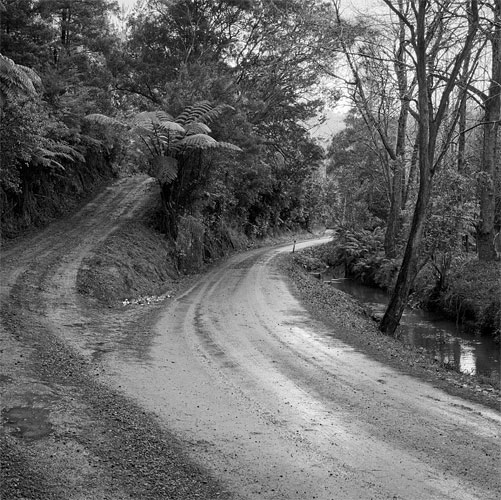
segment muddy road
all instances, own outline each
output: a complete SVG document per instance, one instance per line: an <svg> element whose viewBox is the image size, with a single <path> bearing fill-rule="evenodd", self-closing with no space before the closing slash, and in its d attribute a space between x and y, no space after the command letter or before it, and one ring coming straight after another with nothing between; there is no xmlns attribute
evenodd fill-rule
<svg viewBox="0 0 501 500"><path fill-rule="evenodd" d="M277 256L292 249L288 246L254 250L233 256L160 305L116 311L92 306L75 293L76 274L84 258L120 224L139 213L152 182L123 179L72 217L3 251L2 268L2 434L8 498L232 498L257 499L493 499L501 497L499 476L501 415L496 411L450 395L373 360L336 339L336 334L310 315L294 297L275 264Z"/></svg>

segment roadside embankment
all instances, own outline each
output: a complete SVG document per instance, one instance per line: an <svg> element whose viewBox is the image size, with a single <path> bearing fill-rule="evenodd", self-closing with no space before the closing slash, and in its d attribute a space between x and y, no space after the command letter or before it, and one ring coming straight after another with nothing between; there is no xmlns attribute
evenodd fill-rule
<svg viewBox="0 0 501 500"><path fill-rule="evenodd" d="M322 250L318 248L283 256L278 263L280 268L288 277L293 291L311 313L331 327L334 336L375 359L416 377L426 380L449 393L499 409L501 401L501 393L499 385L474 376L451 371L437 361L425 350L406 345L397 339L382 334L366 309L355 299L316 278L312 272L312 266L322 265L321 261L312 257L313 252Z"/></svg>
<svg viewBox="0 0 501 500"><path fill-rule="evenodd" d="M159 197L152 197L142 213L132 220L123 224L93 250L82 262L77 275L77 291L83 296L99 304L109 307L122 307L131 304L144 304L157 302L175 294L176 290L188 280L196 279L196 275L220 260L235 252L286 242L291 242L294 238L311 237L311 233L299 233L294 236L289 233L279 234L261 239L249 239L243 233L224 227L216 232L193 222L194 217L188 216L180 219L178 240L174 242L156 230L155 225L159 209Z"/></svg>

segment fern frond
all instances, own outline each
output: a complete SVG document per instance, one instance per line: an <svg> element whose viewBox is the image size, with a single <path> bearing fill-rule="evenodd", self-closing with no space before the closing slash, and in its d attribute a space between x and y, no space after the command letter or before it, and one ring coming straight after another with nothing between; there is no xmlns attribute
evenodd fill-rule
<svg viewBox="0 0 501 500"><path fill-rule="evenodd" d="M31 81L34 87L40 89L42 88L42 81L40 77L36 72L35 70L26 66L21 65L17 65L17 66Z"/></svg>
<svg viewBox="0 0 501 500"><path fill-rule="evenodd" d="M144 135L159 134L159 132L167 132L167 139L184 135L185 131L181 125L171 120L166 120L162 121L158 120L154 113L148 111L135 116L133 122L135 125L134 131L140 135ZM167 112L163 114L167 116Z"/></svg>
<svg viewBox="0 0 501 500"><path fill-rule="evenodd" d="M189 106L176 118L176 122L183 125L196 121L203 121L198 119L212 109L212 107L208 101L201 101Z"/></svg>
<svg viewBox="0 0 501 500"><path fill-rule="evenodd" d="M162 184L168 184L172 182L177 176L178 168L178 162L175 158L163 156L156 156L151 159L152 171L152 175L158 179Z"/></svg>
<svg viewBox="0 0 501 500"><path fill-rule="evenodd" d="M226 142L219 142L209 136L205 134L195 134L187 136L178 142L175 147L177 151L185 149L186 150L199 149L203 150L208 149L224 149L239 152L243 151L239 147L233 144Z"/></svg>
<svg viewBox="0 0 501 500"><path fill-rule="evenodd" d="M61 157L66 157L72 161L77 160L85 163L85 157L77 150L71 146L61 143L55 142L53 145L51 144L52 149L56 155L58 155Z"/></svg>
<svg viewBox="0 0 501 500"><path fill-rule="evenodd" d="M41 86L41 82L40 78L36 72L30 68L16 64L13 60L1 54L0 55L0 94L5 98L10 98L14 96L16 92L20 92L31 95L36 93L35 85Z"/></svg>
<svg viewBox="0 0 501 500"><path fill-rule="evenodd" d="M72 162L75 161L73 157L66 153L53 151L43 148L38 148L33 154L35 161L42 159L47 159L51 160L56 158L65 159Z"/></svg>
<svg viewBox="0 0 501 500"><path fill-rule="evenodd" d="M217 147L223 149L230 150L228 151L242 152L242 149L239 147L231 143L227 142L220 141L217 143Z"/></svg>
<svg viewBox="0 0 501 500"><path fill-rule="evenodd" d="M84 119L101 125L108 126L119 126L125 128L129 126L117 119L98 113L93 114L85 115Z"/></svg>
<svg viewBox="0 0 501 500"><path fill-rule="evenodd" d="M206 122L210 123L221 116L225 111L230 110L234 110L236 109L231 106L226 104L220 104L208 112L204 117L203 121Z"/></svg>
<svg viewBox="0 0 501 500"><path fill-rule="evenodd" d="M198 122L191 122L186 125L185 129L186 129L186 135L203 134L207 134L211 133L211 130L206 124Z"/></svg>
<svg viewBox="0 0 501 500"><path fill-rule="evenodd" d="M204 149L213 148L217 147L217 141L211 137L205 134L195 134L184 137L176 146L176 149L180 149L184 148L189 149Z"/></svg>
<svg viewBox="0 0 501 500"><path fill-rule="evenodd" d="M185 129L179 124L175 122L171 121L164 121L166 122L162 122L157 125L159 129L170 134L174 133L175 134L185 134Z"/></svg>
<svg viewBox="0 0 501 500"><path fill-rule="evenodd" d="M146 112L141 112L134 116L133 121L132 119L133 124L138 125L146 121L157 123L168 121L174 121L174 118L169 114L163 111L144 111Z"/></svg>
<svg viewBox="0 0 501 500"><path fill-rule="evenodd" d="M176 122L185 126L190 123L196 122L203 123L210 123L223 114L226 110L234 108L226 104L221 104L214 107L207 101L201 101L187 107L176 119Z"/></svg>

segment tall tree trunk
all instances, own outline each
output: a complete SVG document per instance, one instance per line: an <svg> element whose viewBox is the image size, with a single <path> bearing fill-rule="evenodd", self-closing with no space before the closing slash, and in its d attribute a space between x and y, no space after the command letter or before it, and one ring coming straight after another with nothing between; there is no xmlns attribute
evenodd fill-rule
<svg viewBox="0 0 501 500"><path fill-rule="evenodd" d="M489 90L485 104L485 110L483 132L482 166L479 184L480 220L477 232L477 247L479 260L490 261L496 259L496 252L494 247L495 225L495 178L499 162L498 141L499 122L501 118L501 0L495 0L494 9L494 29L490 36L492 51L492 75Z"/></svg>
<svg viewBox="0 0 501 500"><path fill-rule="evenodd" d="M402 264L398 275L396 284L388 306L379 327L381 331L390 334L395 335L398 326L402 315L407 303L408 297L418 270L419 250L426 222L427 209L431 195L432 181L432 177L429 173L421 177L421 179L417 202L415 208L409 236L406 247Z"/></svg>
<svg viewBox="0 0 501 500"><path fill-rule="evenodd" d="M403 20L399 18L399 40L394 64L394 68L397 78L400 101L400 107L395 148L393 159L393 177L391 191L390 213L388 218L384 244L386 258L395 258L397 254L397 244L398 238L401 228L401 215L403 200L403 192L407 123L409 112L409 90L408 86L406 57L405 53L406 39L406 27ZM403 10L404 6L403 0L398 0L398 4L399 10Z"/></svg>
<svg viewBox="0 0 501 500"><path fill-rule="evenodd" d="M407 178L407 183L404 190L402 205L402 209L405 209L406 205L409 200L410 192L414 187L416 174L419 155L419 146L418 137L416 137L413 147L413 149L411 157L409 170Z"/></svg>
<svg viewBox="0 0 501 500"><path fill-rule="evenodd" d="M384 242L385 256L388 258L395 258L397 254L397 240L400 232L401 222L402 196L403 172L403 159L399 157L397 160L393 161L393 175L391 191L391 197L390 208Z"/></svg>

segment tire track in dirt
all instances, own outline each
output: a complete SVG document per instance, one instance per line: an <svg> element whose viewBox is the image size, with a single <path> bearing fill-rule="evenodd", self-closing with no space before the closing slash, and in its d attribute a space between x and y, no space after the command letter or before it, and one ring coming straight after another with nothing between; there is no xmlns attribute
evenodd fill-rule
<svg viewBox="0 0 501 500"><path fill-rule="evenodd" d="M499 458L499 437L501 418L497 412L450 396L428 384L404 375L363 355L335 339L324 325L312 319L293 298L272 264L278 250L255 250L250 253L236 256L204 277L190 290L171 304L158 323L158 335L147 357L139 362L125 365L117 359L109 360L115 383L124 385L131 395L153 411L170 427L192 442L192 451L245 498L292 499L310 498L485 499L498 499L501 489L496 469Z"/></svg>
<svg viewBox="0 0 501 500"><path fill-rule="evenodd" d="M83 259L116 229L141 212L150 198L157 195L152 178L145 177L120 179L73 215L51 225L41 232L16 241L2 252L0 301L1 383L2 429L0 433L2 461L2 498L49 499L103 499L225 498L221 487L185 457L181 444L172 435L160 428L153 418L117 391L112 390L101 382L102 367L93 355L112 329L120 334L137 328L137 322L146 320L135 311L127 315L87 307L75 291L76 276Z"/></svg>

